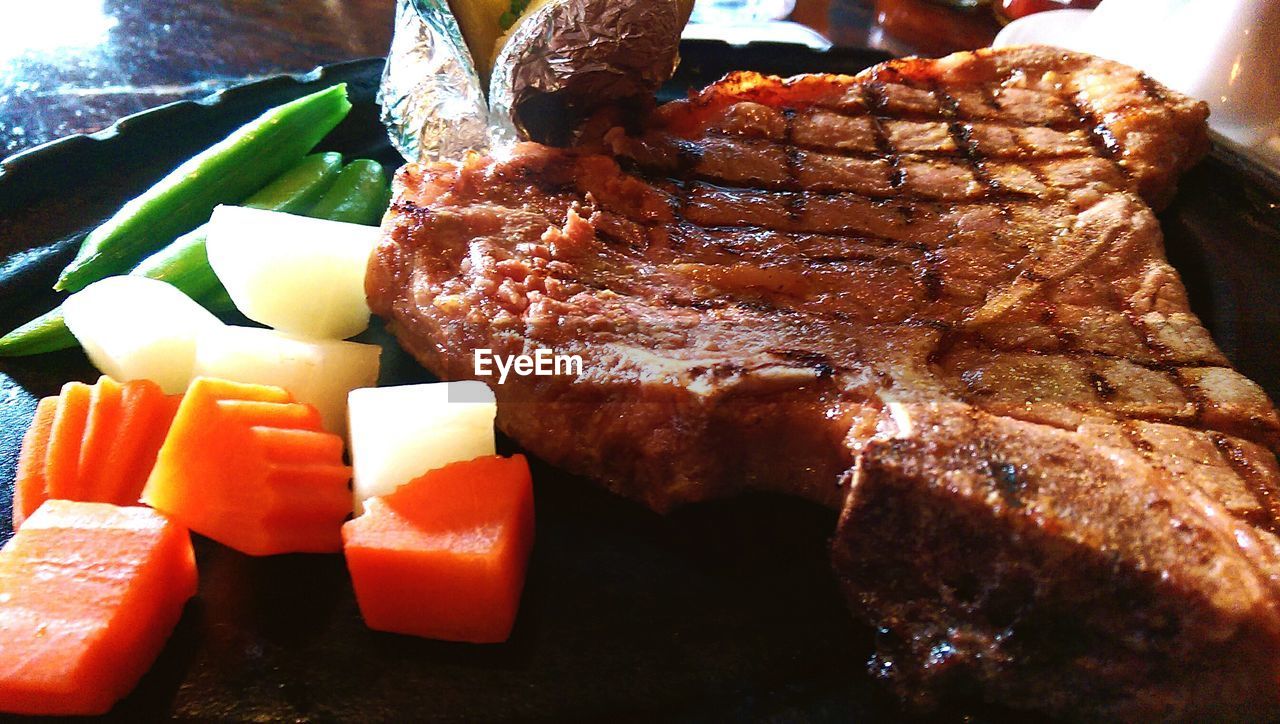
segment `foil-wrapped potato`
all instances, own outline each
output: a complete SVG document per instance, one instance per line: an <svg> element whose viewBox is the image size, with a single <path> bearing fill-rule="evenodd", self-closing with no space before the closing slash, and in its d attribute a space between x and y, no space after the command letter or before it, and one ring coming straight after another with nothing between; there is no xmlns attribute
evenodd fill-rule
<svg viewBox="0 0 1280 724"><path fill-rule="evenodd" d="M489 86L490 106L500 123L509 119L517 136L559 146L569 142L578 122L602 106L651 103L656 89L672 75L679 60L679 37L692 8L692 0L534 0L508 31L496 41ZM454 0L461 5L470 0Z"/></svg>
<svg viewBox="0 0 1280 724"><path fill-rule="evenodd" d="M679 36L692 10L692 0L399 0L396 32L380 92L384 120L398 149L411 161L456 155L463 149L487 150L499 143L525 138L559 146L569 143L581 121L603 107L633 107L652 103L655 92L672 74L678 61Z"/></svg>
<svg viewBox="0 0 1280 724"><path fill-rule="evenodd" d="M512 37L528 36L527 30L516 33L516 29L533 17L545 6L552 4L555 0L449 0L449 6L457 21L482 78L488 80L500 52ZM694 0L678 0L679 25L682 29L692 11ZM651 3L624 2L614 1L598 3L600 8L612 7L619 11L625 6L643 7ZM589 4L579 1L576 5L583 6Z"/></svg>

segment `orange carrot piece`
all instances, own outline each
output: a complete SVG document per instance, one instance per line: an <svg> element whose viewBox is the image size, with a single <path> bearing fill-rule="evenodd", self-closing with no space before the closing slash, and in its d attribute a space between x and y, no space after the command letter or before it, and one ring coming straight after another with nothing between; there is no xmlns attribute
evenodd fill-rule
<svg viewBox="0 0 1280 724"><path fill-rule="evenodd" d="M293 402L269 402L253 400L221 399L216 402L218 408L238 420L242 425L251 427L258 426L277 428L305 430L320 430L320 419L318 411L312 406Z"/></svg>
<svg viewBox="0 0 1280 724"><path fill-rule="evenodd" d="M158 655L196 587L195 562L188 531L150 509L50 499L31 516L0 553L0 712L46 715L91 715L105 713L133 688Z"/></svg>
<svg viewBox="0 0 1280 724"><path fill-rule="evenodd" d="M170 425L180 396L167 396L156 383L148 380L134 380L122 384L121 399L122 414L114 446L99 469L91 472L95 479L95 501L121 505L137 505L140 494Z"/></svg>
<svg viewBox="0 0 1280 724"><path fill-rule="evenodd" d="M90 387L78 382L69 382L63 387L59 396L46 454L45 473L47 497L51 499L69 499L74 493L79 473L80 451L85 433L92 394Z"/></svg>
<svg viewBox="0 0 1280 724"><path fill-rule="evenodd" d="M12 507L12 529L16 531L21 525L46 499L46 486L44 473L46 453L58 400L55 396L39 400L33 421L24 436L14 483Z"/></svg>
<svg viewBox="0 0 1280 724"><path fill-rule="evenodd" d="M361 614L372 629L446 640L493 644L508 639L515 619L534 536L534 504L529 470L523 455L510 458L491 456L450 464L402 485L389 495L365 500L365 513L342 526L344 550Z"/></svg>
<svg viewBox="0 0 1280 724"><path fill-rule="evenodd" d="M47 498L102 502L123 505L135 505L176 410L179 398L166 396L155 383L143 379L121 384L104 375L91 387L77 382L66 385L59 396L41 402L50 417L42 436L24 441L22 485L15 487L15 496L24 503L18 507L18 521Z"/></svg>
<svg viewBox="0 0 1280 724"><path fill-rule="evenodd" d="M280 387L236 382L222 379L205 377L200 379L199 391L210 399L253 401L263 402L290 403L294 401L292 395L286 390Z"/></svg>
<svg viewBox="0 0 1280 724"><path fill-rule="evenodd" d="M271 462L282 463L307 463L318 459L323 460L341 459L343 450L343 440L336 436L316 436L308 430L288 429L275 427L255 426L250 433L264 446Z"/></svg>
<svg viewBox="0 0 1280 724"><path fill-rule="evenodd" d="M352 509L349 490L350 468L342 463L342 438L322 431L318 412L309 405L293 402L290 394L279 388L198 378L189 386L141 495L143 502L177 519L195 531L252 556L296 552L335 552L341 549L341 525Z"/></svg>
<svg viewBox="0 0 1280 724"><path fill-rule="evenodd" d="M56 497L73 500L106 502L101 496L100 476L104 475L104 467L113 449L117 448L123 413L121 387L119 383L107 376L102 376L90 389L89 406L82 440L80 446L76 480L63 494Z"/></svg>

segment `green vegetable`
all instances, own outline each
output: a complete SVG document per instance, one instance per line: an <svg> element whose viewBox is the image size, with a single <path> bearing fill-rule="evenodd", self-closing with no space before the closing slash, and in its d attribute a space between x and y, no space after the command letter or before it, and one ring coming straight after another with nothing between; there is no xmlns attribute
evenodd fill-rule
<svg viewBox="0 0 1280 724"><path fill-rule="evenodd" d="M301 213L316 204L334 183L342 167L342 157L340 153L331 152L309 156L241 204L246 207L291 213ZM209 265L205 248L207 225L201 225L143 261L129 273L162 280L172 284L198 301L202 301L205 294L221 286Z"/></svg>
<svg viewBox="0 0 1280 724"><path fill-rule="evenodd" d="M128 273L163 280L173 285L215 312L228 311L234 307L209 266L205 249L206 225L201 225L143 261ZM276 211L297 213L312 207L333 184L342 167L342 155L330 152L308 156L245 201L243 206ZM32 355L76 346L77 341L66 327L61 306L0 337L0 357Z"/></svg>
<svg viewBox="0 0 1280 724"><path fill-rule="evenodd" d="M103 277L124 272L148 253L207 220L214 206L220 203L236 203L296 163L345 117L351 106L343 83L267 111L214 146L189 159L141 195L126 203L115 215L88 235L72 263L62 272L54 289L76 291Z"/></svg>
<svg viewBox="0 0 1280 724"><path fill-rule="evenodd" d="M202 306L214 313L219 314L237 310L234 302L223 285L219 283L216 288L203 298L199 300Z"/></svg>
<svg viewBox="0 0 1280 724"><path fill-rule="evenodd" d="M339 174L333 185L317 205L304 215L313 217L366 225L377 225L386 211L390 201L391 192L387 176L382 166L374 160L358 159L348 164Z"/></svg>
<svg viewBox="0 0 1280 724"><path fill-rule="evenodd" d="M530 0L511 0L509 10L502 13L499 17L499 25L502 30L506 31L510 29L525 11L528 7Z"/></svg>
<svg viewBox="0 0 1280 724"><path fill-rule="evenodd" d="M61 306L22 325L0 338L0 357L33 355L46 353L76 346L77 341L66 326Z"/></svg>

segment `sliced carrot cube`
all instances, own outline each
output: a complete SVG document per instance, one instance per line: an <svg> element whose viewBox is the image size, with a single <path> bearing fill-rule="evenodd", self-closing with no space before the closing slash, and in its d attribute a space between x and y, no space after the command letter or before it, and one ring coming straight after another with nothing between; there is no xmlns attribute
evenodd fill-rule
<svg viewBox="0 0 1280 724"><path fill-rule="evenodd" d="M142 501L208 537L252 556L297 552L335 552L341 549L341 525L352 509L349 490L350 468L342 463L343 442L340 437L320 430L320 416L313 406L297 403L281 388L198 378L189 386L142 493Z"/></svg>
<svg viewBox="0 0 1280 724"><path fill-rule="evenodd" d="M109 451L104 462L96 468L83 473L91 478L92 500L120 505L137 505L139 496L180 401L180 395L165 395L157 384L148 380L132 380L121 385L121 417Z"/></svg>
<svg viewBox="0 0 1280 724"><path fill-rule="evenodd" d="M372 629L439 639L483 643L505 642L514 624L534 535L534 508L530 473L523 455L510 458L487 456L433 470L384 496L367 499L364 514L343 525L344 551L362 616Z"/></svg>
<svg viewBox="0 0 1280 724"><path fill-rule="evenodd" d="M291 401L285 402L269 402L252 400L220 399L215 404L222 411L228 413L245 426L252 427L258 426L262 427L307 430L320 430L320 417L318 411L312 406Z"/></svg>
<svg viewBox="0 0 1280 724"><path fill-rule="evenodd" d="M17 530L26 518L30 516L46 498L45 460L58 400L55 396L39 400L32 424L24 436L14 483L12 529Z"/></svg>
<svg viewBox="0 0 1280 724"><path fill-rule="evenodd" d="M53 499L70 499L75 495L79 474L80 452L84 439L92 396L91 388L83 383L69 382L62 389L59 395L46 454L45 475L47 497Z"/></svg>
<svg viewBox="0 0 1280 724"><path fill-rule="evenodd" d="M122 393L121 385L109 377L103 376L89 388L90 396L83 436L80 446L76 478L70 489L55 497L73 500L107 502L99 496L99 477L104 473L108 458L116 446L123 416Z"/></svg>
<svg viewBox="0 0 1280 724"><path fill-rule="evenodd" d="M23 504L16 507L15 526L41 502L48 498L135 505L177 408L178 397L166 396L156 384L142 379L121 384L104 375L92 387L75 382L66 385L59 396L43 399L23 446L21 469L15 483L15 497Z"/></svg>
<svg viewBox="0 0 1280 724"><path fill-rule="evenodd" d="M22 714L59 715L89 715L105 713L133 688L158 655L197 585L194 555L186 529L143 507L119 507L106 504L49 500L31 516L0 553L0 707L0 711Z"/></svg>
<svg viewBox="0 0 1280 724"><path fill-rule="evenodd" d="M200 382L201 393L213 400L233 400L267 402L284 403L290 403L294 401L292 395L286 390L280 387L237 382L217 378L203 377Z"/></svg>

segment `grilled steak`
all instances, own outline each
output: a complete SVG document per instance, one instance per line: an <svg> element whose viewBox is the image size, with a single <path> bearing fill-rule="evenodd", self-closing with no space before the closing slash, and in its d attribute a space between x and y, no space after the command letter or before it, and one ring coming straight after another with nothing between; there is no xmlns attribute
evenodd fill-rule
<svg viewBox="0 0 1280 724"><path fill-rule="evenodd" d="M835 567L853 608L883 632L873 670L921 701L951 686L977 688L994 701L1073 718L1274 714L1280 698L1280 545L1276 537L1280 419L1261 388L1234 372L1188 307L1183 286L1166 260L1152 209L1172 197L1175 178L1206 149L1205 108L1116 63L1044 48L1020 48L887 63L855 76L804 76L787 80L738 73L627 128L613 128L577 151L522 144L511 155L405 168L366 282L371 305L421 363L445 379L474 378L473 349L511 356L543 348L584 359L580 376L514 377L497 387L500 427L533 453L659 510L753 488L798 495L844 510L833 545Z"/></svg>

